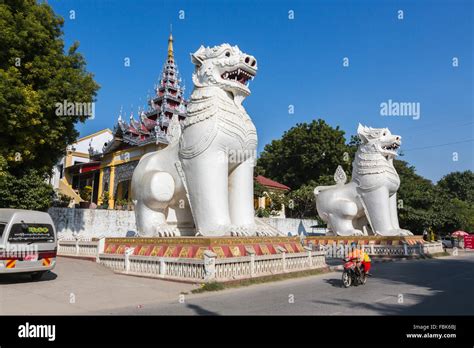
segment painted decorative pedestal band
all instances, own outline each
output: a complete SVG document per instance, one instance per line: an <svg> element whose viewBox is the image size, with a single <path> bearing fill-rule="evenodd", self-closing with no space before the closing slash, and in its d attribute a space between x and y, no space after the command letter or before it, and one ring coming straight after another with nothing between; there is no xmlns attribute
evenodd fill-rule
<svg viewBox="0 0 474 348"><path fill-rule="evenodd" d="M311 244L315 246L318 245L326 245L339 244L350 245L353 241L359 245L366 245L370 244L379 245L393 245L393 246L406 244L411 245L424 244L425 242L422 236L309 236L304 239L304 245L308 245Z"/></svg>
<svg viewBox="0 0 474 348"><path fill-rule="evenodd" d="M201 238L197 237L174 237L154 238L106 238L105 243L105 254L124 254L126 249L134 248L133 255L178 258L187 258L202 259L205 251L209 250L215 253L218 258L229 258L247 256L251 254L257 255L268 255L279 254L283 252L290 253L300 253L305 251L302 245L299 237L205 237Z"/></svg>

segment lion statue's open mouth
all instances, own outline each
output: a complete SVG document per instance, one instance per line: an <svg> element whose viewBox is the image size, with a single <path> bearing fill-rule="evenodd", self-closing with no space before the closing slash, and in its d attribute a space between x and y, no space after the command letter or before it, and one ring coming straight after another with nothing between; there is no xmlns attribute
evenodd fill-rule
<svg viewBox="0 0 474 348"><path fill-rule="evenodd" d="M220 78L231 81L236 81L243 85L248 86L249 81L253 79L255 77L255 73L253 72L248 71L244 69L238 68L238 69L228 72L223 73Z"/></svg>
<svg viewBox="0 0 474 348"><path fill-rule="evenodd" d="M400 146L399 144L395 143L391 144L393 145L384 146L383 149L392 151L396 151Z"/></svg>
<svg viewBox="0 0 474 348"><path fill-rule="evenodd" d="M394 157L398 156L398 149L400 148L401 142L397 141L398 142L394 142L391 144L382 146L382 149L384 153L384 157L388 158L389 157Z"/></svg>

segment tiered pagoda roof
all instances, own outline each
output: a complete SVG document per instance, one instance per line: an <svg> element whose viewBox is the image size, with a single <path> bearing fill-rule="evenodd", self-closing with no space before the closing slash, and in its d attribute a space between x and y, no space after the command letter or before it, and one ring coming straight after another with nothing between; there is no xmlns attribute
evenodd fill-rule
<svg viewBox="0 0 474 348"><path fill-rule="evenodd" d="M116 150L133 146L141 146L152 143L158 143L168 144L167 131L172 118L176 116L180 122L186 118L186 110L187 102L184 98L184 94L185 86L181 87L181 80L177 65L174 59L173 44L173 38L171 33L168 40L168 51L167 58L163 67L159 83L154 89L154 95L148 101L148 109L139 111L137 119L131 114L128 122L123 120L121 111L114 129L114 140L105 146L103 154Z"/></svg>

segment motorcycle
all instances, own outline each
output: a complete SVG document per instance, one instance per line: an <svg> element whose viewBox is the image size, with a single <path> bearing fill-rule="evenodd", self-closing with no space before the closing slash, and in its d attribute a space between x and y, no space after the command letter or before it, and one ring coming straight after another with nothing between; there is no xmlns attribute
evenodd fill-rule
<svg viewBox="0 0 474 348"><path fill-rule="evenodd" d="M350 285L356 286L365 284L367 280L367 276L365 272L357 265L358 259L345 259L344 268L342 276L342 281L345 288L352 286Z"/></svg>

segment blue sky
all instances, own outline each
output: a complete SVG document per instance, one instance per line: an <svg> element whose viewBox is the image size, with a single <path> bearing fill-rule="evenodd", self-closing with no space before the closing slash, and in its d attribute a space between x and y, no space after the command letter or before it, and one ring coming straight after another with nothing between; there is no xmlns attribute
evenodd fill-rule
<svg viewBox="0 0 474 348"><path fill-rule="evenodd" d="M313 119L323 118L332 126L339 126L346 132L347 138L356 133L358 122L375 127L386 127L403 138L404 159L416 167L418 173L434 181L452 171L474 169L473 36L473 2L468 0L422 1L379 0L367 1L332 0L322 1L208 1L94 0L48 0L54 11L65 18L64 32L67 48L75 41L81 42L79 50L86 58L88 71L92 72L101 87L97 97L96 118L76 127L82 136L106 128L113 128L121 106L128 115L146 102L147 94L151 94L165 60L170 23L173 27L175 55L189 97L192 87L191 75L193 68L188 55L201 45L210 46L228 42L257 57L259 74L251 84L252 95L245 101L245 106L257 127L260 151L268 143L299 122L309 122ZM379 104L390 101L420 103L420 116L417 120L409 116L381 116ZM130 58L131 67L124 67L125 57ZM349 67L342 66L344 57L349 58ZM459 66L453 67L453 57L458 58ZM294 105L294 114L289 114L289 105ZM289 10L294 11L294 19L289 19ZM403 20L398 19L399 10L403 11ZM180 11L184 11L185 19L179 19ZM70 11L74 11L75 19L70 19Z"/></svg>

